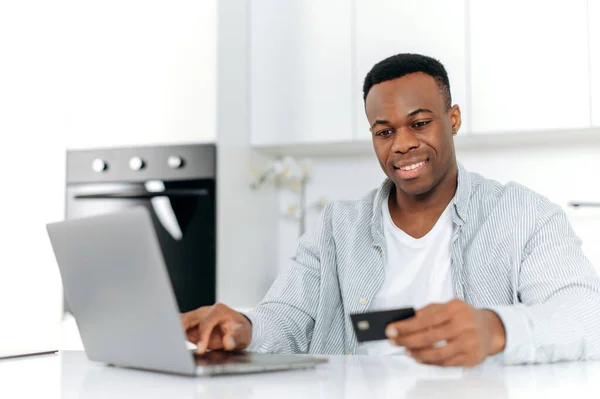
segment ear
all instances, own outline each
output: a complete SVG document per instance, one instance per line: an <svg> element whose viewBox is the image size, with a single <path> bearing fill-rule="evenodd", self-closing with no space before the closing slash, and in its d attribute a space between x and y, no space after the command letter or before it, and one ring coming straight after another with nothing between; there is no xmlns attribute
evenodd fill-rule
<svg viewBox="0 0 600 399"><path fill-rule="evenodd" d="M460 107L456 104L450 108L449 113L451 124L452 131L453 135L457 134L461 126L462 121L461 120L461 112Z"/></svg>

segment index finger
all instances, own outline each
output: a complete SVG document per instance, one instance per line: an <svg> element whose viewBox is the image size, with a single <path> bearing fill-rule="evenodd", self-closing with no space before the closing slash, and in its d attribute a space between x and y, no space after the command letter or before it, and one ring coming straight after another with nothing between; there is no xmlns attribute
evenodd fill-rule
<svg viewBox="0 0 600 399"><path fill-rule="evenodd" d="M197 325L206 312L204 306L195 310L180 314L180 318L181 322L185 330L186 330Z"/></svg>
<svg viewBox="0 0 600 399"><path fill-rule="evenodd" d="M213 331L218 324L222 321L222 316L217 313L209 312L205 318L201 320L198 326L200 341L196 343L197 345L197 354L204 354L208 348L210 341L211 336Z"/></svg>
<svg viewBox="0 0 600 399"><path fill-rule="evenodd" d="M186 330L193 326L197 323L199 318L196 314L195 311L189 311L191 312L187 312L180 315L181 322L185 330Z"/></svg>
<svg viewBox="0 0 600 399"><path fill-rule="evenodd" d="M417 332L438 326L446 323L450 321L452 316L447 310L445 305L439 304L431 304L417 311L414 317L401 321L390 323L386 329L386 335L389 337L394 337L413 334Z"/></svg>

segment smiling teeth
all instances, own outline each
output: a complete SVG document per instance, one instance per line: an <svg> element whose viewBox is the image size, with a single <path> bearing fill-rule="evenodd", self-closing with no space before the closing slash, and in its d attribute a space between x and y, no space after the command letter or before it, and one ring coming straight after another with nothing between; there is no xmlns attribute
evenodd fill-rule
<svg viewBox="0 0 600 399"><path fill-rule="evenodd" d="M426 162L427 161L423 161L421 162L403 167L399 168L404 171L408 171L413 170L425 164Z"/></svg>

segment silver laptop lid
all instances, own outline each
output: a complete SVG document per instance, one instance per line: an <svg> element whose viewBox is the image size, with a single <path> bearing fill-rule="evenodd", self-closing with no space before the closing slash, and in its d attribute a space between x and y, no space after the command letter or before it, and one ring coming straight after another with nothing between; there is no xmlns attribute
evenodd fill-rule
<svg viewBox="0 0 600 399"><path fill-rule="evenodd" d="M190 375L195 374L195 362L186 347L186 338L181 326L178 309L157 238L148 211L141 206L116 213L49 224L47 228L59 267L65 292L78 326L88 359L115 365Z"/></svg>

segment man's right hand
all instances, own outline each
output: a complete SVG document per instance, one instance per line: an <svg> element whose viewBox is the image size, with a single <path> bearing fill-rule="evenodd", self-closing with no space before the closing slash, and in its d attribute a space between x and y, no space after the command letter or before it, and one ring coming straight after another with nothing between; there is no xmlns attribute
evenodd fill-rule
<svg viewBox="0 0 600 399"><path fill-rule="evenodd" d="M185 313L181 315L181 321L189 341L197 345L197 354L203 354L208 350L225 350L229 351L245 349L250 343L252 335L252 325L246 317L223 304L218 303L212 306L204 307Z"/></svg>

